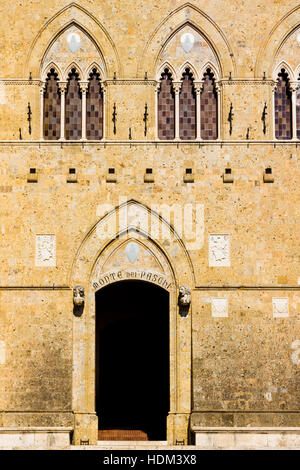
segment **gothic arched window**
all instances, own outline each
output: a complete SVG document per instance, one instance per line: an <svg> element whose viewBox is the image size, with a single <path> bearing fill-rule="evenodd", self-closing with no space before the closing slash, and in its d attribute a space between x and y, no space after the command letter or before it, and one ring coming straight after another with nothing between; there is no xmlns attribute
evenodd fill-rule
<svg viewBox="0 0 300 470"><path fill-rule="evenodd" d="M182 77L182 85L180 90L179 101L179 133L180 139L185 140L190 140L196 138L196 96L193 84L192 74L189 69L186 69Z"/></svg>
<svg viewBox="0 0 300 470"><path fill-rule="evenodd" d="M67 88L65 102L65 136L67 140L79 140L82 135L82 103L80 87L79 82L79 76L75 68L71 70L69 75Z"/></svg>
<svg viewBox="0 0 300 470"><path fill-rule="evenodd" d="M61 99L58 84L58 75L53 67L50 71L47 76L45 89L44 96L44 102L43 131L43 135L46 140L58 140L60 137L60 128L61 106Z"/></svg>
<svg viewBox="0 0 300 470"><path fill-rule="evenodd" d="M171 73L166 68L161 76L160 87L158 94L158 135L159 139L164 140L171 140L175 138L175 98L172 83Z"/></svg>
<svg viewBox="0 0 300 470"><path fill-rule="evenodd" d="M287 140L292 138L292 104L291 93L289 87L289 79L285 69L281 69L281 71L278 75L277 85L276 86L274 99L275 111L275 137L278 139Z"/></svg>
<svg viewBox="0 0 300 470"><path fill-rule="evenodd" d="M217 110L218 110L217 94L215 88L215 84L214 75L210 69L207 69L203 77L203 89L201 95L201 138L204 140L214 140L218 138L218 114Z"/></svg>
<svg viewBox="0 0 300 470"><path fill-rule="evenodd" d="M86 129L86 135L88 140L98 140L102 139L103 135L103 94L101 89L100 76L96 69L93 69L90 75L88 88L87 95L87 101L86 106L87 106Z"/></svg>

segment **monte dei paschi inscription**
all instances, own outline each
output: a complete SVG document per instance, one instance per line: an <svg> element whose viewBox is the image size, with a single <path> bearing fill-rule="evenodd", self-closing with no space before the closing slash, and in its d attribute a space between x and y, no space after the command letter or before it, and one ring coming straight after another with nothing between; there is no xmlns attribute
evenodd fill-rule
<svg viewBox="0 0 300 470"><path fill-rule="evenodd" d="M169 281L165 276L160 273L153 272L148 270L117 270L101 274L99 278L92 280L92 287L96 290L109 284L123 280L139 280L151 282L158 285L166 290L170 290L172 286L172 282Z"/></svg>

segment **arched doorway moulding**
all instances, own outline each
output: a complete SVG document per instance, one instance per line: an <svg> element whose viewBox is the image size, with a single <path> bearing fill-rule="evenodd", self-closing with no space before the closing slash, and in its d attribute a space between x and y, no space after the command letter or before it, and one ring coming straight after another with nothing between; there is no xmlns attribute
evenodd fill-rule
<svg viewBox="0 0 300 470"><path fill-rule="evenodd" d="M115 275L121 270L124 274L123 279L128 279L126 272L139 276L145 273L142 280L159 284L170 293L170 411L168 419L167 430L168 442L174 443L178 440L188 441L188 426L191 409L191 326L192 305L188 317L180 317L178 309L178 290L181 285L186 285L193 289L195 283L191 261L183 243L174 230L163 218L142 204L132 200L119 206L102 217L89 231L83 241L75 257L70 278L70 286L83 285L85 292L84 314L80 317L73 316L73 410L75 414L75 426L74 441L77 445L82 439L94 444L97 439L97 418L95 412L95 292L108 283L98 282L111 272L108 268L110 258L130 242L136 243L152 257L157 266L149 269L141 264L130 270L126 265L123 270L118 265ZM115 219L122 216L122 211L128 211L127 226L121 230L116 226ZM168 235L166 242L153 238L153 232ZM149 275L153 273L162 278L161 283ZM151 213L152 232L149 227L149 217ZM112 275L108 282L115 282Z"/></svg>

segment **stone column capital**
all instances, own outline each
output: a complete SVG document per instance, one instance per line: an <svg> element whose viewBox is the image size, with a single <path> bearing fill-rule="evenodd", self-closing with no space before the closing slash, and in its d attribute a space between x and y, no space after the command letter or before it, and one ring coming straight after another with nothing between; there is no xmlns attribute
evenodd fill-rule
<svg viewBox="0 0 300 470"><path fill-rule="evenodd" d="M46 89L46 82L41 82L40 85L40 93L43 95Z"/></svg>
<svg viewBox="0 0 300 470"><path fill-rule="evenodd" d="M59 81L58 84L60 92L64 94L65 93L67 88L67 83L69 82L65 81Z"/></svg>
<svg viewBox="0 0 300 470"><path fill-rule="evenodd" d="M296 81L293 81L289 83L290 90L293 94L294 93L299 89L300 83L300 82Z"/></svg>
<svg viewBox="0 0 300 470"><path fill-rule="evenodd" d="M216 82L214 84L215 89L218 94L221 92L222 84L222 82L220 81Z"/></svg>
<svg viewBox="0 0 300 470"><path fill-rule="evenodd" d="M81 92L84 94L87 92L89 83L88 81L79 81L79 84Z"/></svg>
<svg viewBox="0 0 300 470"><path fill-rule="evenodd" d="M179 94L182 84L182 82L180 81L173 81L173 86L175 93L175 94Z"/></svg>
<svg viewBox="0 0 300 470"><path fill-rule="evenodd" d="M204 81L202 80L198 81L200 80L196 80L192 83L194 83L194 87L195 87L196 94L200 94L202 92L204 84Z"/></svg>
<svg viewBox="0 0 300 470"><path fill-rule="evenodd" d="M275 93L277 86L278 82L277 81L273 81L273 83L271 85L272 89L271 87L272 93Z"/></svg>

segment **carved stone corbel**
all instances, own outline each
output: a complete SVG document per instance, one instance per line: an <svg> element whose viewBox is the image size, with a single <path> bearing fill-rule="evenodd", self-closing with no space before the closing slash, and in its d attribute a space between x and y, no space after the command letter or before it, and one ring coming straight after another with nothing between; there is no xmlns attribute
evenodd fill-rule
<svg viewBox="0 0 300 470"><path fill-rule="evenodd" d="M73 292L73 304L74 306L73 311L75 316L81 316L83 312L84 305L85 299L84 288L80 285L78 285L74 287Z"/></svg>
<svg viewBox="0 0 300 470"><path fill-rule="evenodd" d="M181 286L179 289L178 302L179 310L179 314L183 317L187 317L188 315L189 308L191 303L191 291L189 287L187 286Z"/></svg>

